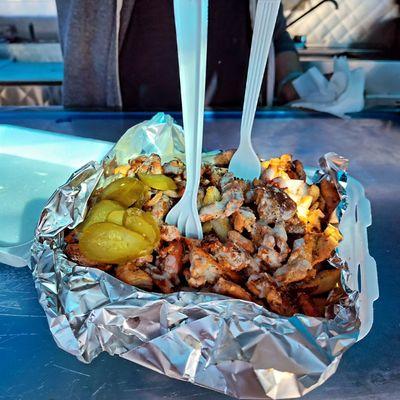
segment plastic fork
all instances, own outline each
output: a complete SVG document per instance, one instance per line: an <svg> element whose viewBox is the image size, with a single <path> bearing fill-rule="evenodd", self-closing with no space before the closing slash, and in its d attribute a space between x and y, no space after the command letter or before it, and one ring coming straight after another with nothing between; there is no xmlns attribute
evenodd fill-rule
<svg viewBox="0 0 400 400"><path fill-rule="evenodd" d="M182 107L185 144L186 172L187 176L185 192L179 202L171 209L166 218L167 224L176 225L181 233L188 237L202 239L203 233L197 207L197 196L200 179L202 148L205 89L207 38L208 12L208 0L174 0L174 11L177 40Z"/></svg>
<svg viewBox="0 0 400 400"><path fill-rule="evenodd" d="M273 33L276 20L280 4L280 0L259 0L257 4L253 35L252 40L248 70L240 132L240 142L239 147L233 156L229 165L229 171L233 173L236 177L246 180L252 180L259 177L261 172L261 167L259 159L253 148L251 141L251 134L256 110L263 77L265 69Z"/></svg>

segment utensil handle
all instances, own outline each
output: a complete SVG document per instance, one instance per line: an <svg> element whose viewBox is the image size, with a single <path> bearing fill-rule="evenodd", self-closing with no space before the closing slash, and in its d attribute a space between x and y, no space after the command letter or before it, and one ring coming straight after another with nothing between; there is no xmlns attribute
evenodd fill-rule
<svg viewBox="0 0 400 400"><path fill-rule="evenodd" d="M251 133L258 101L260 91L270 47L275 24L279 9L280 4L280 0L259 0L257 6L252 40L246 84L243 112L241 123L240 140L241 143L251 145Z"/></svg>
<svg viewBox="0 0 400 400"><path fill-rule="evenodd" d="M205 92L208 14L208 0L174 0L174 10L177 41L181 93L185 146L187 180L185 194L187 197L199 189L202 148ZM197 196L192 196L197 201Z"/></svg>

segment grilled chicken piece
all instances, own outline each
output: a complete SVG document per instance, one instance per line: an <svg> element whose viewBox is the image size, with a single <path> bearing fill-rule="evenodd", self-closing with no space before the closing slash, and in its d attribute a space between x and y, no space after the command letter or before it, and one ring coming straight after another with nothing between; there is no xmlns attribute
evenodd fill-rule
<svg viewBox="0 0 400 400"><path fill-rule="evenodd" d="M246 238L238 232L236 230L232 230L228 232L228 239L234 243L237 247L251 254L254 253L255 249L253 244L252 241Z"/></svg>
<svg viewBox="0 0 400 400"><path fill-rule="evenodd" d="M169 211L172 205L172 203L171 199L167 196L163 194L160 199L152 208L151 212L153 216L156 220L161 222L165 216Z"/></svg>
<svg viewBox="0 0 400 400"><path fill-rule="evenodd" d="M227 168L215 166L215 165L208 164L204 164L202 167L202 172L201 181L203 182L207 181L210 184L214 186L220 186L220 182L222 177L227 173Z"/></svg>
<svg viewBox="0 0 400 400"><path fill-rule="evenodd" d="M248 232L252 232L254 223L255 223L256 219L256 217L251 209L247 207L240 207L238 211L236 211L233 215L233 221L234 229L239 232L243 232L243 230L247 230Z"/></svg>
<svg viewBox="0 0 400 400"><path fill-rule="evenodd" d="M214 254L222 245L221 241L219 239L216 235L212 234L208 234L203 240L200 245L202 249L211 254Z"/></svg>
<svg viewBox="0 0 400 400"><path fill-rule="evenodd" d="M132 262L139 267L145 266L147 263L151 263L153 260L153 255L151 254L145 256L137 258L131 261Z"/></svg>
<svg viewBox="0 0 400 400"><path fill-rule="evenodd" d="M287 263L283 266L277 269L274 274L275 279L283 284L287 284L300 281L304 279L314 277L316 272L313 268L312 261L313 242L305 237L300 239L295 240L292 251Z"/></svg>
<svg viewBox="0 0 400 400"><path fill-rule="evenodd" d="M151 290L153 286L153 282L149 274L142 270L137 266L135 262L127 262L127 263L117 266L115 270L115 274L117 278L126 283L147 290Z"/></svg>
<svg viewBox="0 0 400 400"><path fill-rule="evenodd" d="M293 315L296 311L294 307L290 303L286 297L279 289L276 283L273 279L269 274L264 272L259 274L250 276L247 282L247 287L251 293L255 295L258 298L266 300L269 306L272 311L282 315L289 316Z"/></svg>
<svg viewBox="0 0 400 400"><path fill-rule="evenodd" d="M199 213L201 222L204 222L212 220L223 217L228 217L238 210L240 208L244 201L243 193L242 188L242 184L236 180L224 181L224 178L229 174L225 174L221 180L222 192L222 197L221 201L205 206L201 208Z"/></svg>
<svg viewBox="0 0 400 400"><path fill-rule="evenodd" d="M306 175L302 162L298 160L294 160L293 162L292 171L294 171L295 175L295 178L293 179L299 179L304 181L305 183L306 179Z"/></svg>
<svg viewBox="0 0 400 400"><path fill-rule="evenodd" d="M340 200L338 192L334 184L326 179L320 182L320 195L324 201L320 203L325 205L325 209L323 209L325 216L329 219L339 203Z"/></svg>
<svg viewBox="0 0 400 400"><path fill-rule="evenodd" d="M231 149L229 150L223 151L215 155L212 160L212 164L216 165L217 166L225 166L227 167L235 151L236 150Z"/></svg>
<svg viewBox="0 0 400 400"><path fill-rule="evenodd" d="M269 267L274 269L282 266L282 264L286 259L290 251L289 247L287 243L287 235L283 223L277 223L273 229L267 225L263 226L264 235L258 249L257 256L266 263Z"/></svg>
<svg viewBox="0 0 400 400"><path fill-rule="evenodd" d="M185 166L182 161L175 159L163 164L162 169L163 167L163 173L166 175L180 175L184 173L185 167Z"/></svg>
<svg viewBox="0 0 400 400"><path fill-rule="evenodd" d="M163 173L160 156L154 153L149 156L142 155L130 161L131 168L130 170L130 174L142 173L159 174Z"/></svg>
<svg viewBox="0 0 400 400"><path fill-rule="evenodd" d="M160 239L167 242L171 242L175 240L180 239L181 235L177 227L172 225L162 224L160 227Z"/></svg>
<svg viewBox="0 0 400 400"><path fill-rule="evenodd" d="M189 285L193 287L199 287L203 286L208 283L213 284L217 280L221 273L218 262L210 255L205 251L199 247L191 246L189 255L190 263L190 277L188 280Z"/></svg>
<svg viewBox="0 0 400 400"><path fill-rule="evenodd" d="M305 225L299 218L296 214L293 217L286 221L285 222L285 229L287 233L291 234L304 235L306 231L306 229Z"/></svg>
<svg viewBox="0 0 400 400"><path fill-rule="evenodd" d="M225 295L244 300L251 301L251 296L247 291L237 284L234 283L221 277L220 277L217 282L213 287L213 291L217 293Z"/></svg>
<svg viewBox="0 0 400 400"><path fill-rule="evenodd" d="M159 268L149 263L147 263L145 269L148 274L152 279L155 285L165 294L172 293L175 289L173 284L171 281L170 276L166 271L162 272Z"/></svg>
<svg viewBox="0 0 400 400"><path fill-rule="evenodd" d="M240 250L231 240L226 243L215 250L214 255L215 259L216 258L220 265L224 267L224 269L229 269L235 271L240 271L246 268L250 265L251 256L246 252Z"/></svg>
<svg viewBox="0 0 400 400"><path fill-rule="evenodd" d="M165 273L168 278L174 286L180 284L179 275L182 269L183 245L180 240L176 240L171 242L168 246L163 248L159 250L159 255L156 261L156 265L162 273Z"/></svg>
<svg viewBox="0 0 400 400"><path fill-rule="evenodd" d="M267 223L274 223L278 221L287 221L295 215L297 209L296 204L285 192L274 186L270 185L266 185L264 188L255 188L255 201L260 219L265 221Z"/></svg>

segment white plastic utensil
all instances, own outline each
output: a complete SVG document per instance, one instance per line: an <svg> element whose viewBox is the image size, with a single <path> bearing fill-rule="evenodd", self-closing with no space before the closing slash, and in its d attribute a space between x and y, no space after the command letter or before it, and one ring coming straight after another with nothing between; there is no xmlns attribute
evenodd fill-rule
<svg viewBox="0 0 400 400"><path fill-rule="evenodd" d="M250 181L260 176L261 168L260 162L252 146L251 139L251 134L260 91L269 51L275 24L280 4L280 0L258 0L257 5L252 41L249 62L242 116L240 134L240 142L239 147L233 156L229 166L229 171L233 173L236 177Z"/></svg>
<svg viewBox="0 0 400 400"><path fill-rule="evenodd" d="M203 129L206 64L208 14L208 0L174 0L174 12L177 41L182 107L185 144L186 170L187 178L185 192L179 202L171 209L166 218L167 224L176 225L181 233L188 237L202 239L203 233L197 207L197 194L200 181Z"/></svg>

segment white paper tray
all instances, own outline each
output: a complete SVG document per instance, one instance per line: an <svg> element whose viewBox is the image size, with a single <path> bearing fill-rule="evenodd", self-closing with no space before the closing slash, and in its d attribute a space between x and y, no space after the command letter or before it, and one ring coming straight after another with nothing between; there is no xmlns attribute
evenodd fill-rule
<svg viewBox="0 0 400 400"><path fill-rule="evenodd" d="M0 262L17 267L26 266L29 259L29 250L35 227L42 209L53 192L69 178L70 174L90 160L101 160L111 147L112 143L92 139L88 139L8 125L0 125Z"/></svg>

